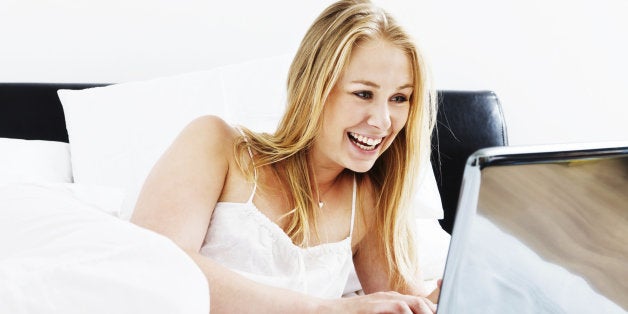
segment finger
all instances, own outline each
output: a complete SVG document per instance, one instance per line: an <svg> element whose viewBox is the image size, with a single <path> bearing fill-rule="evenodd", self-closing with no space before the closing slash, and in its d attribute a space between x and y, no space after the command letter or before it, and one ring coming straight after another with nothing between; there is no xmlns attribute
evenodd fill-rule
<svg viewBox="0 0 628 314"><path fill-rule="evenodd" d="M412 310L412 313L419 314L431 314L435 313L436 308L433 303L426 299L425 298L417 297L417 298L414 302L410 303L409 304Z"/></svg>
<svg viewBox="0 0 628 314"><path fill-rule="evenodd" d="M436 305L427 298L410 295L406 295L391 291L387 292L379 292L367 296L369 297L373 297L380 300L373 303L375 304L371 309L376 313L404 313L427 314L434 314L437 308Z"/></svg>
<svg viewBox="0 0 628 314"><path fill-rule="evenodd" d="M410 307L407 303L400 300L387 300L389 301L378 302L373 307L368 309L370 313L371 309L375 313L381 314L385 313L404 314L414 314Z"/></svg>
<svg viewBox="0 0 628 314"><path fill-rule="evenodd" d="M426 305L428 306L431 311L431 313L435 313L437 308L434 301L433 303L430 299L426 298L424 300Z"/></svg>

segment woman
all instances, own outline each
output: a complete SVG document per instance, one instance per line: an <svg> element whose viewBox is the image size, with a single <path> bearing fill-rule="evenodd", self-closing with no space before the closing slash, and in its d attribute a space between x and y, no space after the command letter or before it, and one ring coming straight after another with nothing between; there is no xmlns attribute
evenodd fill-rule
<svg viewBox="0 0 628 314"><path fill-rule="evenodd" d="M304 38L289 71L287 111L274 134L259 134L243 128L234 128L217 117L201 117L190 123L154 167L141 192L132 221L170 237L192 257L206 275L210 286L212 313L303 313L316 312L431 313L436 309L422 287L413 241L409 201L419 166L429 154L429 141L435 115L434 98L429 88L425 67L413 43L390 16L367 1L338 1L328 7L315 21ZM340 298L352 265L354 266L366 296Z"/></svg>

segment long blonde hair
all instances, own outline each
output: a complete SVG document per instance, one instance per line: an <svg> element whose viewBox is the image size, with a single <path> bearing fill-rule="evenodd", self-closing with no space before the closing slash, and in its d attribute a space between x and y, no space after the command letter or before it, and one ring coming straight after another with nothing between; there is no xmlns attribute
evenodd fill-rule
<svg viewBox="0 0 628 314"><path fill-rule="evenodd" d="M317 201L314 196L307 159L307 154L322 126L322 113L328 96L341 75L354 47L362 41L373 39L385 40L404 51L411 62L414 83L407 123L390 146L378 159L370 170L363 174L356 174L360 182L367 175L373 184L377 211L375 227L381 241L379 247L383 249L386 257L391 287L398 290L415 280L418 269L413 232L414 219L410 204L420 166L425 164L430 152L430 138L436 115L436 100L423 59L411 39L392 17L366 0L337 1L324 10L314 22L304 37L289 70L287 85L287 106L286 111L274 134L256 133L244 128L249 144L240 139L235 147L239 165L249 178L253 177L253 163L247 162L248 154L244 154L247 144L254 152L254 168L271 165L291 199L293 211L289 214L286 232L295 243L305 246L309 242L310 227L315 228Z"/></svg>

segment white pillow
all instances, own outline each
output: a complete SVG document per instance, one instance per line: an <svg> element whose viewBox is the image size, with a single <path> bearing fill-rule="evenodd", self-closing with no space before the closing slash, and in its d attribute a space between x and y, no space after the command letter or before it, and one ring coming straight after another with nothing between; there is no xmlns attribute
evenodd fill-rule
<svg viewBox="0 0 628 314"><path fill-rule="evenodd" d="M433 170L431 162L427 161L423 167L418 179L418 185L416 193L414 195L413 203L415 207L415 217L419 219L443 219L444 215L440 196Z"/></svg>
<svg viewBox="0 0 628 314"><path fill-rule="evenodd" d="M71 167L69 146L67 143L51 141L15 139L9 138L0 138L0 183L17 182L72 182L72 171Z"/></svg>
<svg viewBox="0 0 628 314"><path fill-rule="evenodd" d="M293 55L283 55L278 57L265 59L224 67L221 72L223 85L224 102L226 113L225 118L231 123L245 126L253 130L272 133L274 131L284 113L286 104L286 85L289 66Z"/></svg>
<svg viewBox="0 0 628 314"><path fill-rule="evenodd" d="M291 58L288 54L276 57L264 59L202 71L138 82L132 82L82 90L59 90L58 94L63 106L71 149L72 168L75 182L101 186L120 187L125 191L122 218L130 217L142 184L154 164L179 133L190 121L199 116L209 114L220 116L230 123L244 125L258 131L273 131L283 111L285 100L284 84Z"/></svg>

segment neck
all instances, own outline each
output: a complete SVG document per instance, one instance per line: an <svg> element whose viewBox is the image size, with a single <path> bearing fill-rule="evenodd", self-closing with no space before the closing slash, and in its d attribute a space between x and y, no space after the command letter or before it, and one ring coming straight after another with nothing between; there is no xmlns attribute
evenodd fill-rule
<svg viewBox="0 0 628 314"><path fill-rule="evenodd" d="M341 179L345 169L337 163L329 159L326 155L321 153L321 151L317 145L315 145L307 154L307 160L310 172L311 185L313 190L313 197L318 198L319 206L323 205L322 203L328 199L333 194L332 189L337 189L336 185Z"/></svg>
<svg viewBox="0 0 628 314"><path fill-rule="evenodd" d="M318 198L319 206L323 208L324 202L329 195L330 191L335 188L336 184L340 181L344 169L333 169L322 167L317 167L314 165L310 164L311 177L314 196Z"/></svg>
<svg viewBox="0 0 628 314"><path fill-rule="evenodd" d="M314 171L313 182L321 193L327 191L335 185L340 178L343 172L332 172L334 173L318 172Z"/></svg>
<svg viewBox="0 0 628 314"><path fill-rule="evenodd" d="M316 149L313 149L308 152L307 159L312 176L312 184L318 187L320 191L323 191L334 184L342 174L345 168L329 160L325 157L318 153Z"/></svg>

